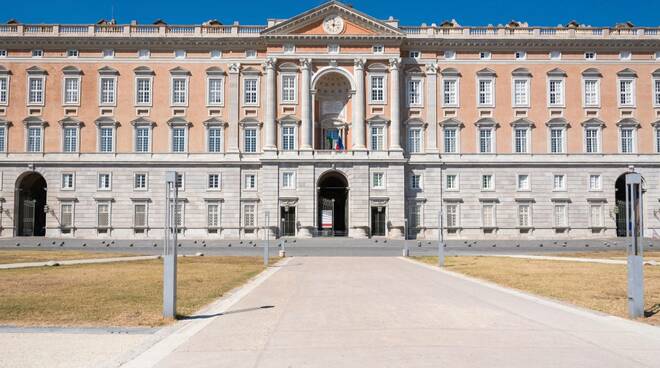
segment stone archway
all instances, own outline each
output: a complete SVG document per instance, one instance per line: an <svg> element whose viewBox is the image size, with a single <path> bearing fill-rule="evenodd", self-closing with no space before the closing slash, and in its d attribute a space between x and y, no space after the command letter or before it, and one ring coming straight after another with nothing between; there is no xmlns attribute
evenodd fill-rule
<svg viewBox="0 0 660 368"><path fill-rule="evenodd" d="M348 210L349 206L348 201L348 180L340 171L333 170L325 173L319 178L317 183L318 193L318 230L320 235L325 236L348 236Z"/></svg>
<svg viewBox="0 0 660 368"><path fill-rule="evenodd" d="M47 201L47 185L46 181L42 175L36 172L26 172L19 176L16 182L15 189L15 209L14 213L15 231L15 236L45 236L46 226L46 214L45 209Z"/></svg>
<svg viewBox="0 0 660 368"><path fill-rule="evenodd" d="M347 149L348 143L348 133L350 117L350 107L349 103L354 95L354 89L353 82L349 75L342 69L327 69L317 74L313 81L312 87L314 91L314 106L315 145L317 149L326 150L343 150Z"/></svg>

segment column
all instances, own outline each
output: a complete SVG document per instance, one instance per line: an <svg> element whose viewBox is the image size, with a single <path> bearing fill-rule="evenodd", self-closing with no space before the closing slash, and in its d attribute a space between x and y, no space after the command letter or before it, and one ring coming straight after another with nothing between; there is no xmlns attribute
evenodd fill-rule
<svg viewBox="0 0 660 368"><path fill-rule="evenodd" d="M427 148L426 149L427 152L438 152L437 145L437 111L436 107L437 103L437 68L436 64L430 64L426 66L427 106L426 110L427 114L426 118L428 126Z"/></svg>
<svg viewBox="0 0 660 368"><path fill-rule="evenodd" d="M362 150L366 149L365 144L365 102L364 79L364 67L365 59L354 59L354 66L355 92L353 98L353 120L352 125L353 129L352 140L352 150Z"/></svg>
<svg viewBox="0 0 660 368"><path fill-rule="evenodd" d="M238 130L239 120L239 95L240 91L239 84L240 63L234 63L229 66L229 95L228 118L229 122L228 124L226 137L228 141L228 152L238 152L238 140L239 134Z"/></svg>
<svg viewBox="0 0 660 368"><path fill-rule="evenodd" d="M276 58L270 58L265 61L266 84L266 98L265 105L266 109L265 114L264 130L265 140L264 151L272 151L276 150L276 105L277 105L275 88L276 80L276 69L275 71L276 62Z"/></svg>
<svg viewBox="0 0 660 368"><path fill-rule="evenodd" d="M401 140L400 125L400 88L399 81L400 77L399 72L399 66L400 60L398 59L390 59L390 77L391 89L390 93L391 99L391 113L390 146L390 150L402 150L400 140Z"/></svg>
<svg viewBox="0 0 660 368"><path fill-rule="evenodd" d="M301 118L302 122L301 127L301 135L302 139L301 150L312 150L312 134L311 93L310 89L311 59L301 59L302 80L301 85L302 90L301 97Z"/></svg>

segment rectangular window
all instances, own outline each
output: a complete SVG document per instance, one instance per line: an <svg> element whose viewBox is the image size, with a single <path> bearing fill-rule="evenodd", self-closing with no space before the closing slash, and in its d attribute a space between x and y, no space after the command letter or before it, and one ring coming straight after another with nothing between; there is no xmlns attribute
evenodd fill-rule
<svg viewBox="0 0 660 368"><path fill-rule="evenodd" d="M244 188L250 190L256 189L257 181L257 179L256 174L246 174L244 178Z"/></svg>
<svg viewBox="0 0 660 368"><path fill-rule="evenodd" d="M217 153L222 152L222 128L218 127L209 127L207 132L208 136L208 143L207 141L208 148L208 152L213 153Z"/></svg>
<svg viewBox="0 0 660 368"><path fill-rule="evenodd" d="M456 57L456 52L452 50L445 50L443 53L443 55L444 59L449 60L454 60Z"/></svg>
<svg viewBox="0 0 660 368"><path fill-rule="evenodd" d="M528 153L528 146L529 138L528 140L529 132L529 128L515 128L514 133L514 149L515 153Z"/></svg>
<svg viewBox="0 0 660 368"><path fill-rule="evenodd" d="M296 100L296 75L282 75L282 89L281 102L286 103L294 103Z"/></svg>
<svg viewBox="0 0 660 368"><path fill-rule="evenodd" d="M99 174L98 175L98 190L110 190L111 188L111 174L107 173L101 173Z"/></svg>
<svg viewBox="0 0 660 368"><path fill-rule="evenodd" d="M61 212L60 217L60 224L62 229L69 229L73 227L74 220L73 218L74 214L73 209L73 203L62 203L60 208Z"/></svg>
<svg viewBox="0 0 660 368"><path fill-rule="evenodd" d="M493 153L493 128L479 128L479 153Z"/></svg>
<svg viewBox="0 0 660 368"><path fill-rule="evenodd" d="M295 184L295 173L293 172L283 172L282 175L282 188L285 189L295 189L296 185Z"/></svg>
<svg viewBox="0 0 660 368"><path fill-rule="evenodd" d="M560 60L562 55L560 51L551 51L549 54L549 58L552 60Z"/></svg>
<svg viewBox="0 0 660 368"><path fill-rule="evenodd" d="M478 106L493 106L493 80L489 79L479 79L478 82Z"/></svg>
<svg viewBox="0 0 660 368"><path fill-rule="evenodd" d="M207 224L208 228L218 228L220 223L220 205L217 203L209 203L207 206Z"/></svg>
<svg viewBox="0 0 660 368"><path fill-rule="evenodd" d="M585 128L585 149L587 153L596 153L600 152L599 135L599 128Z"/></svg>
<svg viewBox="0 0 660 368"><path fill-rule="evenodd" d="M287 54L291 54L295 53L295 45L293 44L288 43L283 45L283 53Z"/></svg>
<svg viewBox="0 0 660 368"><path fill-rule="evenodd" d="M219 190L220 188L220 175L218 174L208 174L207 188L213 190Z"/></svg>
<svg viewBox="0 0 660 368"><path fill-rule="evenodd" d="M600 106L599 84L599 80L595 79L584 79L584 106Z"/></svg>
<svg viewBox="0 0 660 368"><path fill-rule="evenodd" d="M150 50L148 49L142 49L138 50L138 57L141 59L148 59L150 56Z"/></svg>
<svg viewBox="0 0 660 368"><path fill-rule="evenodd" d="M174 53L175 58L180 59L184 59L186 56L186 51L184 50L175 50Z"/></svg>
<svg viewBox="0 0 660 368"><path fill-rule="evenodd" d="M593 204L591 205L590 206L590 219L591 227L592 227L596 228L603 227L603 208L601 204Z"/></svg>
<svg viewBox="0 0 660 368"><path fill-rule="evenodd" d="M531 206L528 204L519 204L518 207L518 226L523 228L530 227L531 225Z"/></svg>
<svg viewBox="0 0 660 368"><path fill-rule="evenodd" d="M29 91L28 92L28 104L42 105L44 102L44 77L29 77L28 80Z"/></svg>
<svg viewBox="0 0 660 368"><path fill-rule="evenodd" d="M75 187L75 181L74 174L72 173L63 173L62 176L61 189L66 190L73 190Z"/></svg>
<svg viewBox="0 0 660 368"><path fill-rule="evenodd" d="M458 208L458 204L447 204L445 207L445 219L446 227L451 228L455 228L459 226Z"/></svg>
<svg viewBox="0 0 660 368"><path fill-rule="evenodd" d="M481 189L483 190L487 190L489 191L494 190L494 182L493 175L489 174L485 174L487 175L482 175L481 185Z"/></svg>
<svg viewBox="0 0 660 368"><path fill-rule="evenodd" d="M564 128L550 128L550 153L564 153Z"/></svg>
<svg viewBox="0 0 660 368"><path fill-rule="evenodd" d="M172 127L172 152L177 153L182 153L186 151L186 127Z"/></svg>
<svg viewBox="0 0 660 368"><path fill-rule="evenodd" d="M9 78L5 76L5 77L0 76L0 104L5 105L8 103L9 93Z"/></svg>
<svg viewBox="0 0 660 368"><path fill-rule="evenodd" d="M112 49L106 49L102 50L102 57L105 58L113 58L114 56L114 50Z"/></svg>
<svg viewBox="0 0 660 368"><path fill-rule="evenodd" d="M290 151L295 150L295 127L293 126L283 126L282 129L282 150L286 151Z"/></svg>
<svg viewBox="0 0 660 368"><path fill-rule="evenodd" d="M258 102L258 90L257 79L252 78L250 79L244 79L244 90L243 92L244 98L243 100L245 105L256 105Z"/></svg>
<svg viewBox="0 0 660 368"><path fill-rule="evenodd" d="M244 130L244 151L248 153L253 153L257 152L257 129L253 128L248 128Z"/></svg>
<svg viewBox="0 0 660 368"><path fill-rule="evenodd" d="M566 175L561 174L559 175L554 175L553 178L553 190L556 191L565 191L566 189Z"/></svg>
<svg viewBox="0 0 660 368"><path fill-rule="evenodd" d="M78 127L63 127L63 152L68 153L77 152L78 148Z"/></svg>
<svg viewBox="0 0 660 368"><path fill-rule="evenodd" d="M29 127L27 130L28 137L27 138L27 152L41 152L42 148L41 149L42 142L41 137L42 131L42 127Z"/></svg>
<svg viewBox="0 0 660 368"><path fill-rule="evenodd" d="M409 235L414 233L418 227L422 226L422 207L421 203L413 202L410 208L409 224L409 229L413 231L409 233Z"/></svg>
<svg viewBox="0 0 660 368"><path fill-rule="evenodd" d="M224 89L224 78L209 78L207 82L208 86L208 93L207 91L208 98L208 102L207 100L208 105L223 105L224 95L223 93Z"/></svg>
<svg viewBox="0 0 660 368"><path fill-rule="evenodd" d="M138 173L134 174L134 189L137 190L146 190L147 188L147 174L143 173Z"/></svg>
<svg viewBox="0 0 660 368"><path fill-rule="evenodd" d="M72 58L77 58L79 55L79 51L76 49L71 49L67 50L67 57Z"/></svg>
<svg viewBox="0 0 660 368"><path fill-rule="evenodd" d="M33 49L31 53L32 57L36 58L40 58L43 57L44 53L45 52L41 49Z"/></svg>
<svg viewBox="0 0 660 368"><path fill-rule="evenodd" d="M0 57L2 58L7 57L7 50L5 49L0 49Z"/></svg>
<svg viewBox="0 0 660 368"><path fill-rule="evenodd" d="M656 126L655 131L655 137L656 135L655 143L656 153L660 153L660 126Z"/></svg>
<svg viewBox="0 0 660 368"><path fill-rule="evenodd" d="M372 75L370 80L371 82L370 87L371 85L371 103L385 103L385 77L381 75Z"/></svg>
<svg viewBox="0 0 660 368"><path fill-rule="evenodd" d="M100 105L114 105L116 102L116 78L100 78Z"/></svg>
<svg viewBox="0 0 660 368"><path fill-rule="evenodd" d="M618 84L619 86L619 106L634 106L634 87L633 80L627 79L621 79Z"/></svg>
<svg viewBox="0 0 660 368"><path fill-rule="evenodd" d="M245 51L246 58L256 58L257 56L257 51L253 49L249 49Z"/></svg>
<svg viewBox="0 0 660 368"><path fill-rule="evenodd" d="M660 79L655 79L654 82L654 106L660 106Z"/></svg>
<svg viewBox="0 0 660 368"><path fill-rule="evenodd" d="M148 153L150 149L150 127L135 127L135 151L138 153Z"/></svg>
<svg viewBox="0 0 660 368"><path fill-rule="evenodd" d="M548 83L548 104L551 106L564 106L564 96L563 79L550 79Z"/></svg>
<svg viewBox="0 0 660 368"><path fill-rule="evenodd" d="M589 190L592 191L601 191L602 189L601 175L595 175L593 174L589 176Z"/></svg>
<svg viewBox="0 0 660 368"><path fill-rule="evenodd" d="M384 52L384 46L379 44L380 45L374 45L372 48L372 50L374 54L383 54Z"/></svg>
<svg viewBox="0 0 660 368"><path fill-rule="evenodd" d="M495 204L491 203L483 203L482 206L482 227L487 228L491 228L495 227Z"/></svg>
<svg viewBox="0 0 660 368"><path fill-rule="evenodd" d="M384 189L385 186L384 181L384 173L372 173L372 188L377 189Z"/></svg>
<svg viewBox="0 0 660 368"><path fill-rule="evenodd" d="M525 60L527 55L525 51L516 51L514 54L515 61L516 60Z"/></svg>
<svg viewBox="0 0 660 368"><path fill-rule="evenodd" d="M80 100L80 79L76 77L68 77L64 79L64 104L70 105L74 105L79 104Z"/></svg>
<svg viewBox="0 0 660 368"><path fill-rule="evenodd" d="M481 60L489 60L491 57L491 52L487 51L483 51L479 53L479 56Z"/></svg>
<svg viewBox="0 0 660 368"><path fill-rule="evenodd" d="M529 79L514 79L513 84L514 103L514 107L525 107L529 106Z"/></svg>
<svg viewBox="0 0 660 368"><path fill-rule="evenodd" d="M458 136L457 138L458 133L457 128L444 128L444 153L458 153Z"/></svg>
<svg viewBox="0 0 660 368"><path fill-rule="evenodd" d="M336 54L340 52L340 46L337 44L328 44L328 53L332 54Z"/></svg>
<svg viewBox="0 0 660 368"><path fill-rule="evenodd" d="M411 50L413 51L409 51L409 57L415 59L419 59L421 56L421 52L416 50Z"/></svg>
<svg viewBox="0 0 660 368"><path fill-rule="evenodd" d="M559 204L554 204L554 223L556 228L564 228L568 226L568 209L567 204L563 203Z"/></svg>
<svg viewBox="0 0 660 368"><path fill-rule="evenodd" d="M528 174L520 174L522 175L517 175L517 190L520 191L529 191L530 189L530 179Z"/></svg>
<svg viewBox="0 0 660 368"><path fill-rule="evenodd" d="M114 134L114 128L110 127L99 127L99 152L108 153L113 152L114 142L113 136Z"/></svg>
<svg viewBox="0 0 660 368"><path fill-rule="evenodd" d="M594 52L585 52L584 55L585 60L595 60L596 58L596 53Z"/></svg>
<svg viewBox="0 0 660 368"><path fill-rule="evenodd" d="M172 78L172 105L187 105L187 96L188 92L187 87L188 78Z"/></svg>
<svg viewBox="0 0 660 368"><path fill-rule="evenodd" d="M256 206L253 204L245 204L243 207L243 226L246 228L252 228L256 226Z"/></svg>
<svg viewBox="0 0 660 368"><path fill-rule="evenodd" d="M136 78L136 105L150 105L152 100L152 78Z"/></svg>
<svg viewBox="0 0 660 368"><path fill-rule="evenodd" d="M445 178L445 189L448 190L457 190L458 188L458 176L455 174L447 174Z"/></svg>
<svg viewBox="0 0 660 368"><path fill-rule="evenodd" d="M411 174L410 177L410 188L414 190L421 190L422 188L421 182L422 178L420 174Z"/></svg>
<svg viewBox="0 0 660 368"><path fill-rule="evenodd" d="M458 79L443 79L443 105L449 107L458 106Z"/></svg>
<svg viewBox="0 0 660 368"><path fill-rule="evenodd" d="M0 152L5 152L7 147L6 146L7 137L6 134L6 127L4 126L0 126Z"/></svg>
<svg viewBox="0 0 660 368"><path fill-rule="evenodd" d="M147 204L142 203L134 204L133 224L135 229L142 229L146 228L148 223L148 219Z"/></svg>
<svg viewBox="0 0 660 368"><path fill-rule="evenodd" d="M176 176L175 181L175 185L177 189L182 190L184 189L185 183L185 178L183 173L177 173Z"/></svg>
<svg viewBox="0 0 660 368"><path fill-rule="evenodd" d="M385 128L382 126L372 126L371 129L371 149L377 151L384 150L385 136Z"/></svg>
<svg viewBox="0 0 660 368"><path fill-rule="evenodd" d="M634 128L620 128L620 135L621 143L620 141L621 149L621 153L635 153L634 140Z"/></svg>
<svg viewBox="0 0 660 368"><path fill-rule="evenodd" d="M408 106L418 106L422 105L422 90L421 92L422 84L422 80L418 79L409 79L408 82Z"/></svg>
<svg viewBox="0 0 660 368"><path fill-rule="evenodd" d="M106 202L98 202L97 205L97 228L110 228L110 203Z"/></svg>
<svg viewBox="0 0 660 368"><path fill-rule="evenodd" d="M408 153L420 153L422 149L422 129L418 128L412 128L408 130Z"/></svg>

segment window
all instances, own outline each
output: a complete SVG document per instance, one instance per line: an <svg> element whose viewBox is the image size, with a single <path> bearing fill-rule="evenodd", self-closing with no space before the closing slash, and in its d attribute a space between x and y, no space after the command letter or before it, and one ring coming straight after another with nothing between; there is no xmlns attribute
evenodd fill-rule
<svg viewBox="0 0 660 368"><path fill-rule="evenodd" d="M328 53L333 54L337 54L340 52L340 48L338 44L329 44L328 47Z"/></svg>
<svg viewBox="0 0 660 368"><path fill-rule="evenodd" d="M187 127L172 127L172 152L177 153L181 153L186 152L186 135Z"/></svg>
<svg viewBox="0 0 660 368"><path fill-rule="evenodd" d="M110 190L111 188L111 174L109 173L99 173L98 176L98 190Z"/></svg>
<svg viewBox="0 0 660 368"><path fill-rule="evenodd" d="M655 60L660 60L660 51L656 51L655 54ZM3 50L0 50L0 56L2 56L1 51ZM5 51L5 57L6 55L6 49Z"/></svg>
<svg viewBox="0 0 660 368"><path fill-rule="evenodd" d="M116 78L112 77L100 77L100 99L99 103L102 105L114 105L116 102Z"/></svg>
<svg viewBox="0 0 660 368"><path fill-rule="evenodd" d="M246 174L244 177L244 189L251 190L257 189L256 188L257 182L257 178L256 174Z"/></svg>
<svg viewBox="0 0 660 368"><path fill-rule="evenodd" d="M491 58L491 53L488 51L483 51L479 53L479 58L482 60L490 60Z"/></svg>
<svg viewBox="0 0 660 368"><path fill-rule="evenodd" d="M481 176L481 189L483 190L490 191L494 190L494 179L492 174L486 174Z"/></svg>
<svg viewBox="0 0 660 368"><path fill-rule="evenodd" d="M654 79L654 106L658 107L659 105L660 107L660 79Z"/></svg>
<svg viewBox="0 0 660 368"><path fill-rule="evenodd" d="M618 102L619 100L619 106L626 107L631 107L635 105L634 96L634 80L630 79L619 79L618 84L619 90L618 88L619 97Z"/></svg>
<svg viewBox="0 0 660 368"><path fill-rule="evenodd" d="M43 57L44 53L45 52L41 49L35 49L33 50L32 50L31 54L33 58L39 58Z"/></svg>
<svg viewBox="0 0 660 368"><path fill-rule="evenodd" d="M550 153L564 153L564 135L565 129L556 127L554 128L550 128Z"/></svg>
<svg viewBox="0 0 660 368"><path fill-rule="evenodd" d="M490 202L483 202L482 205L482 228L491 228L495 227L496 221L495 204Z"/></svg>
<svg viewBox="0 0 660 368"><path fill-rule="evenodd" d="M67 50L67 57L72 58L77 58L79 55L79 51L76 49L71 49Z"/></svg>
<svg viewBox="0 0 660 368"><path fill-rule="evenodd" d="M631 51L621 51L619 54L619 56L620 60L627 61L632 59L632 55Z"/></svg>
<svg viewBox="0 0 660 368"><path fill-rule="evenodd" d="M591 204L590 207L590 223L592 228L598 228L603 227L604 223L603 218L603 206L600 204Z"/></svg>
<svg viewBox="0 0 660 368"><path fill-rule="evenodd" d="M296 86L296 74L283 74L281 78L282 83L282 87L281 102L286 103L295 103L297 99Z"/></svg>
<svg viewBox="0 0 660 368"><path fill-rule="evenodd" d="M519 204L518 207L518 226L522 228L526 228L531 226L531 205L527 203L523 204Z"/></svg>
<svg viewBox="0 0 660 368"><path fill-rule="evenodd" d="M106 49L102 50L102 57L105 58L113 58L114 56L114 50L112 49Z"/></svg>
<svg viewBox="0 0 660 368"><path fill-rule="evenodd" d="M63 233L69 233L73 226L74 220L74 212L73 203L68 202L66 203L61 203L60 208L60 225Z"/></svg>
<svg viewBox="0 0 660 368"><path fill-rule="evenodd" d="M208 105L222 105L224 101L224 78L208 78L207 81L208 90L207 95L207 101Z"/></svg>
<svg viewBox="0 0 660 368"><path fill-rule="evenodd" d="M371 149L375 151L380 151L384 150L385 140L385 126L371 126Z"/></svg>
<svg viewBox="0 0 660 368"><path fill-rule="evenodd" d="M146 49L142 49L138 50L138 58L143 59L148 59L150 56L150 50Z"/></svg>
<svg viewBox="0 0 660 368"><path fill-rule="evenodd" d="M220 59L222 56L222 52L219 50L211 50L210 53L210 57L213 59Z"/></svg>
<svg viewBox="0 0 660 368"><path fill-rule="evenodd" d="M41 138L42 134L42 127L31 126L27 128L27 151L32 153L37 152L41 152L42 148L41 149L42 142Z"/></svg>
<svg viewBox="0 0 660 368"><path fill-rule="evenodd" d="M184 173L177 173L175 179L175 185L178 190L184 190L185 186L185 178Z"/></svg>
<svg viewBox="0 0 660 368"><path fill-rule="evenodd" d="M529 153L529 135L530 129L526 127L516 127L514 130L514 153Z"/></svg>
<svg viewBox="0 0 660 368"><path fill-rule="evenodd" d="M188 78L172 78L172 105L187 105L188 85L187 87L188 82Z"/></svg>
<svg viewBox="0 0 660 368"><path fill-rule="evenodd" d="M562 174L555 174L553 177L553 190L556 191L565 191L566 189L566 175Z"/></svg>
<svg viewBox="0 0 660 368"><path fill-rule="evenodd" d="M185 206L184 202L180 201L176 203L175 208L175 223L177 227L177 232L179 232L181 228L183 228L185 224Z"/></svg>
<svg viewBox="0 0 660 368"><path fill-rule="evenodd" d="M622 127L620 130L620 145L621 153L635 153L635 141L634 137L635 133L635 129L628 127Z"/></svg>
<svg viewBox="0 0 660 368"><path fill-rule="evenodd" d="M146 190L147 188L147 174L145 173L135 173L134 176L134 190Z"/></svg>
<svg viewBox="0 0 660 368"><path fill-rule="evenodd" d="M207 227L210 229L218 228L220 223L220 205L217 203L208 203L207 206Z"/></svg>
<svg viewBox="0 0 660 368"><path fill-rule="evenodd" d="M78 128L76 127L67 126L63 128L63 152L68 153L73 153L78 151Z"/></svg>
<svg viewBox="0 0 660 368"><path fill-rule="evenodd" d="M515 60L525 60L527 55L525 51L518 51L514 53Z"/></svg>
<svg viewBox="0 0 660 368"><path fill-rule="evenodd" d="M413 59L419 59L421 56L421 52L417 50L411 50L410 52L409 50L408 56Z"/></svg>
<svg viewBox="0 0 660 368"><path fill-rule="evenodd" d="M459 104L459 97L458 90L459 84L458 79L452 78L443 78L443 106L448 107L457 107Z"/></svg>
<svg viewBox="0 0 660 368"><path fill-rule="evenodd" d="M530 178L528 174L521 174L517 175L517 190L520 191L529 191L530 189Z"/></svg>
<svg viewBox="0 0 660 368"><path fill-rule="evenodd" d="M7 57L7 53L8 54L6 49L0 49L0 57L5 58L3 57Z"/></svg>
<svg viewBox="0 0 660 368"><path fill-rule="evenodd" d="M101 229L106 229L110 227L111 222L111 218L110 203L105 201L97 203L97 227Z"/></svg>
<svg viewBox="0 0 660 368"><path fill-rule="evenodd" d="M655 137L656 135L655 143L656 153L660 153L660 125L656 125L655 129Z"/></svg>
<svg viewBox="0 0 660 368"><path fill-rule="evenodd" d="M152 78L147 78L141 77L136 79L136 105L145 105L149 106L152 102Z"/></svg>
<svg viewBox="0 0 660 368"><path fill-rule="evenodd" d="M592 107L596 107L600 105L600 85L599 87L600 81L597 79L583 79L584 99L584 106Z"/></svg>
<svg viewBox="0 0 660 368"><path fill-rule="evenodd" d="M456 174L447 174L445 177L445 189L450 191L454 190L458 190L458 175Z"/></svg>
<svg viewBox="0 0 660 368"><path fill-rule="evenodd" d="M135 151L138 153L148 153L150 150L150 127L144 126L137 126L135 129Z"/></svg>
<svg viewBox="0 0 660 368"><path fill-rule="evenodd" d="M478 79L478 106L492 107L494 102L493 95L493 87L494 79Z"/></svg>
<svg viewBox="0 0 660 368"><path fill-rule="evenodd" d="M381 172L375 172L377 173L372 173L372 188L375 189L383 189L385 188L385 184L384 179L385 174Z"/></svg>
<svg viewBox="0 0 660 368"><path fill-rule="evenodd" d="M293 44L288 43L283 45L283 53L286 54L291 54L295 53L295 45Z"/></svg>
<svg viewBox="0 0 660 368"><path fill-rule="evenodd" d="M410 189L415 190L421 190L422 188L422 182L421 184L422 176L419 174L411 174L410 177Z"/></svg>
<svg viewBox="0 0 660 368"><path fill-rule="evenodd" d="M292 151L296 149L295 140L295 126L282 126L281 130L283 135L281 136L282 142L282 150L287 151Z"/></svg>
<svg viewBox="0 0 660 368"><path fill-rule="evenodd" d="M451 50L445 50L443 54L445 60L451 60L455 59L456 55L455 51Z"/></svg>
<svg viewBox="0 0 660 368"><path fill-rule="evenodd" d="M222 152L223 148L222 143L222 128L217 126L210 126L207 131L208 136L207 137L208 141L207 144L207 148L209 153L217 153Z"/></svg>
<svg viewBox="0 0 660 368"><path fill-rule="evenodd" d="M245 105L258 105L258 79L254 78L245 78L244 81L243 101Z"/></svg>
<svg viewBox="0 0 660 368"><path fill-rule="evenodd" d="M513 107L529 107L529 79L513 79Z"/></svg>
<svg viewBox="0 0 660 368"><path fill-rule="evenodd" d="M65 77L64 80L64 101L63 101L65 105L78 105L80 101L80 77Z"/></svg>
<svg viewBox="0 0 660 368"><path fill-rule="evenodd" d="M178 59L182 59L186 58L186 51L184 50L175 50L174 53L175 58Z"/></svg>
<svg viewBox="0 0 660 368"><path fill-rule="evenodd" d="M479 153L494 153L493 134L493 128L487 127L479 128Z"/></svg>
<svg viewBox="0 0 660 368"><path fill-rule="evenodd" d="M6 150L6 145L7 137L6 130L6 126L2 125L0 125L0 152L5 152Z"/></svg>
<svg viewBox="0 0 660 368"><path fill-rule="evenodd" d="M564 94L563 79L549 79L548 84L548 102L549 106L564 106Z"/></svg>
<svg viewBox="0 0 660 368"><path fill-rule="evenodd" d="M107 127L101 126L99 129L99 152L105 153L109 153L114 151L114 127Z"/></svg>
<svg viewBox="0 0 660 368"><path fill-rule="evenodd" d="M374 54L383 54L384 52L384 46L379 44L380 45L374 45L372 48L372 50Z"/></svg>
<svg viewBox="0 0 660 368"><path fill-rule="evenodd" d="M146 203L135 203L134 206L133 221L133 225L136 230L136 232L140 232L147 227L148 221L148 211Z"/></svg>
<svg viewBox="0 0 660 368"><path fill-rule="evenodd" d="M596 58L596 53L594 52L585 52L584 55L585 60L595 60Z"/></svg>
<svg viewBox="0 0 660 368"><path fill-rule="evenodd" d="M563 203L558 203L554 205L554 224L556 228L566 228L568 225L568 208L567 204Z"/></svg>
<svg viewBox="0 0 660 368"><path fill-rule="evenodd" d="M600 153L600 129L595 127L590 127L585 129L585 149L586 153Z"/></svg>
<svg viewBox="0 0 660 368"><path fill-rule="evenodd" d="M244 151L248 153L253 153L257 152L257 129L255 128L246 128L244 131Z"/></svg>
<svg viewBox="0 0 660 368"><path fill-rule="evenodd" d="M45 81L44 77L39 76L39 77L32 76L28 78L28 104L33 105L44 105L44 87Z"/></svg>
<svg viewBox="0 0 660 368"><path fill-rule="evenodd" d="M551 51L549 54L549 58L552 60L560 60L562 55L560 51Z"/></svg>
<svg viewBox="0 0 660 368"><path fill-rule="evenodd" d="M413 202L410 207L409 221L408 225L409 227L409 231L411 230L408 235L413 234L416 230L416 229L422 225L422 204L417 202Z"/></svg>
<svg viewBox="0 0 660 368"><path fill-rule="evenodd" d="M256 58L257 56L257 51L252 49L250 49L245 51L246 58Z"/></svg>
<svg viewBox="0 0 660 368"><path fill-rule="evenodd" d="M0 76L0 104L2 105L6 105L8 104L9 92L9 77L5 76Z"/></svg>
<svg viewBox="0 0 660 368"><path fill-rule="evenodd" d="M207 185L207 189L212 190L219 190L220 188L220 175L218 174L209 174L208 177Z"/></svg>
<svg viewBox="0 0 660 368"><path fill-rule="evenodd" d="M256 205L252 204L245 204L243 207L243 226L246 228L252 228L256 226L256 212L255 214Z"/></svg>
<svg viewBox="0 0 660 368"><path fill-rule="evenodd" d="M407 84L408 88L408 97L407 101L409 106L422 106L422 79L409 79Z"/></svg>
<svg viewBox="0 0 660 368"><path fill-rule="evenodd" d="M370 103L385 103L385 75L371 75L370 80Z"/></svg>
<svg viewBox="0 0 660 368"><path fill-rule="evenodd" d="M601 175L594 174L590 174L592 175L589 175L589 191L601 191L602 189L602 182Z"/></svg>
<svg viewBox="0 0 660 368"><path fill-rule="evenodd" d="M282 173L282 189L295 189L296 185L295 180L295 173L293 172L287 171Z"/></svg>
<svg viewBox="0 0 660 368"><path fill-rule="evenodd" d="M446 227L449 228L455 228L459 226L458 204L447 204L445 207L445 217Z"/></svg>
<svg viewBox="0 0 660 368"><path fill-rule="evenodd" d="M410 128L408 131L408 153L420 153L422 150L422 128Z"/></svg>
<svg viewBox="0 0 660 368"><path fill-rule="evenodd" d="M75 177L73 173L63 173L62 176L61 189L64 190L73 190L75 187Z"/></svg>
<svg viewBox="0 0 660 368"><path fill-rule="evenodd" d="M449 128L447 127L443 129L444 135L444 153L458 153L458 128Z"/></svg>

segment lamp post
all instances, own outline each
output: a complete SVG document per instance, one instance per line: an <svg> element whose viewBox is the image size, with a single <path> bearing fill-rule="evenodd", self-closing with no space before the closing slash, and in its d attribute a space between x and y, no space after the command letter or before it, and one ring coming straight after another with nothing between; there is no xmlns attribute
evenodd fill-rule
<svg viewBox="0 0 660 368"><path fill-rule="evenodd" d="M438 212L438 267L444 267L445 263L444 237L443 220L443 212L441 208Z"/></svg>
<svg viewBox="0 0 660 368"><path fill-rule="evenodd" d="M266 240L264 246L264 251L263 258L264 266L268 266L269 258L269 211L266 211L264 215L265 217L265 228L264 226Z"/></svg>
<svg viewBox="0 0 660 368"><path fill-rule="evenodd" d="M625 174L626 216L626 233L628 238L627 257L628 273L627 271L628 283L628 302L629 316L632 318L644 317L643 256L643 246L639 239L643 234L643 202L642 179L640 174L633 171Z"/></svg>
<svg viewBox="0 0 660 368"><path fill-rule="evenodd" d="M176 184L176 177L177 175L175 171L168 171L165 176L166 187L165 194L164 242L164 252L163 261L164 265L163 272L163 318L174 318L176 315L176 293L177 267L177 233L176 210L178 191Z"/></svg>

